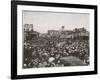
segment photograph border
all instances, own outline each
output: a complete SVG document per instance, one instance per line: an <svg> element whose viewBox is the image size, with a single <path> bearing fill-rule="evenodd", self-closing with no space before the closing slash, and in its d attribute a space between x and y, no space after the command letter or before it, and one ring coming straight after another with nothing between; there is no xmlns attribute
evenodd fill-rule
<svg viewBox="0 0 100 80"><path fill-rule="evenodd" d="M77 4L71 4L59 3L55 3L41 2L25 1L11 1L11 79L17 79L32 78L37 78L48 77L52 77L67 76L71 76L80 75L84 75L97 74L97 5L93 5ZM50 7L54 7L69 8L74 8L89 9L93 9L94 11L94 71L90 71L74 72L68 72L56 73L40 74L34 74L22 75L18 75L17 72L17 56L18 58L17 53L17 41L18 43L17 38L17 24L18 26L17 21L17 5L25 5L29 6L27 5L36 6L41 6Z"/></svg>

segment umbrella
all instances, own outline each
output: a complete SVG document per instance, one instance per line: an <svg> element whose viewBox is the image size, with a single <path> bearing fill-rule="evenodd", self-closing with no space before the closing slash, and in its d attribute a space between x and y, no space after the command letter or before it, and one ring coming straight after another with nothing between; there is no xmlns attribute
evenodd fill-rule
<svg viewBox="0 0 100 80"><path fill-rule="evenodd" d="M72 56L67 56L69 57L64 57L60 58L62 64L64 64L66 66L85 66L87 64L85 63L80 59L76 57Z"/></svg>

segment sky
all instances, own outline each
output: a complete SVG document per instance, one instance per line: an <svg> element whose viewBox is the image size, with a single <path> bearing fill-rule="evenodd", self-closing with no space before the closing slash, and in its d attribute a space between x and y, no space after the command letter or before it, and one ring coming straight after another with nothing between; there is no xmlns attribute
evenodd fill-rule
<svg viewBox="0 0 100 80"><path fill-rule="evenodd" d="M23 24L33 24L33 26L34 30L41 33L45 33L49 30L60 30L61 28L61 26L65 26L65 30L72 30L76 28L80 28L84 27L85 28L89 31L90 15L88 14L82 13L84 14L80 13L69 13L65 12L67 13L63 12L65 13L57 12L47 12L33 11L23 11L22 16L23 14Z"/></svg>

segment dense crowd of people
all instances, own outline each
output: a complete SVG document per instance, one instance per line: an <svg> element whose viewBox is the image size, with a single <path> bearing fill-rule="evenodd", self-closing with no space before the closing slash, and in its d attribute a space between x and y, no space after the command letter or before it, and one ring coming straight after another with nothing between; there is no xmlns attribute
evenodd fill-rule
<svg viewBox="0 0 100 80"><path fill-rule="evenodd" d="M66 66L61 59L61 58L71 56L73 56L80 59L81 60L87 65L89 65L89 40L81 40L65 39L56 39L58 40L52 39L50 39L46 40L48 39L43 40L39 39L38 41L38 39L35 41L36 40L32 41L24 41L24 51L23 49L24 53L23 64L23 68L33 68L48 67L55 67ZM68 66L71 66L71 64L68 64Z"/></svg>

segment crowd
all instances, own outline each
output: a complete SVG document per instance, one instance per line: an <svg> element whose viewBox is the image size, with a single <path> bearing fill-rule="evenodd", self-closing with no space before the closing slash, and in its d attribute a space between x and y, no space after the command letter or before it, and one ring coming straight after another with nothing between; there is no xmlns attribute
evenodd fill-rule
<svg viewBox="0 0 100 80"><path fill-rule="evenodd" d="M89 65L89 41L87 40L63 40L63 39L59 41L53 39L49 40L45 40L41 41L41 45L37 43L39 43L38 39L37 42L27 41L24 42L24 51L23 49L24 53L23 64L23 68L32 68L47 67L56 67L65 66L65 65L61 60L61 58L65 57L72 56L76 57L80 59L87 65Z"/></svg>

